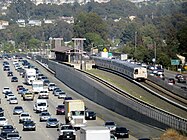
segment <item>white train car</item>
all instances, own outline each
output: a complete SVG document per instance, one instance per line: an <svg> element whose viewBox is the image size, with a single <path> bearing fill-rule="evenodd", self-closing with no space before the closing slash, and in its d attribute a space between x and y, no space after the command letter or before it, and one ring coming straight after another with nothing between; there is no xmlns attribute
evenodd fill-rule
<svg viewBox="0 0 187 140"><path fill-rule="evenodd" d="M129 62L120 60L112 59L97 57L93 57L93 58L95 62L96 67L100 67L113 70L114 71L121 73L135 80L139 81L143 81L147 79L147 69L139 65L133 64Z"/></svg>

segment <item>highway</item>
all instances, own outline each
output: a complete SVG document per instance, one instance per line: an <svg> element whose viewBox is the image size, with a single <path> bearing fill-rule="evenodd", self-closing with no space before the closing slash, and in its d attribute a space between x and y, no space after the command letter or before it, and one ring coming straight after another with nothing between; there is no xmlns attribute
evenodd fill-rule
<svg viewBox="0 0 187 140"><path fill-rule="evenodd" d="M25 111L30 113L32 117L32 118L36 123L36 131L22 131L22 124L19 124L19 120L18 116L12 114L13 109L15 105L9 105L9 103L5 99L3 94L0 94L0 97L2 100L1 106L3 107L5 111L5 115L8 120L9 123L14 125L21 135L23 140L39 140L44 139L53 140L57 139L58 135L58 132L56 128L46 128L45 126L45 122L39 122L39 118L38 114L34 113L33 108L33 101L22 101L21 95L17 94L16 88L18 84L23 84L24 79L20 77L18 72L14 70L12 63L9 61L11 65L11 70L13 71L14 75L18 77L19 81L14 83L11 83L10 79L11 78L6 76L7 72L5 72L1 69L0 71L1 75L0 79L1 77L0 89L2 89L6 86L10 87L11 89L18 99L19 105L22 105ZM81 96L70 88L66 86L57 79L51 74L37 64L35 63L42 73L48 77L50 81L55 83L66 92L69 96L73 97L73 99L83 99L85 102L87 107L90 109L94 110L98 115L97 120L95 121L88 121L87 125L102 125L104 124L104 120L112 120L118 124L119 125L127 127L130 131L130 135L131 134L129 139L133 140L138 138L147 137L156 138L160 136L163 131L152 127L144 125L119 115L100 106ZM62 100L59 99L51 94L48 101L49 105L48 111L49 110L53 117L57 117L60 121L62 123L64 123L64 116L62 115L55 115L55 111L57 104L62 104ZM79 131L77 131L77 140L79 140ZM0 65L2 68L2 63L3 61L1 60ZM35 100L37 98L37 94L36 96ZM27 87L26 85L23 86ZM101 117L102 119L98 118Z"/></svg>

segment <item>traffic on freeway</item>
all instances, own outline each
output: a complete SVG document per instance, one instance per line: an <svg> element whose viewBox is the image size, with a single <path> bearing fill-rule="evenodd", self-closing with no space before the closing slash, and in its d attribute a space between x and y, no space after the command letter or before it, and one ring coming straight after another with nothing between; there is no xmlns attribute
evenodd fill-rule
<svg viewBox="0 0 187 140"><path fill-rule="evenodd" d="M36 140L47 139L51 140L58 139L72 139L83 140L84 135L87 135L87 132L90 132L90 129L95 131L95 133L99 133L96 131L102 131L102 136L100 137L105 137L111 139L123 138L124 137L128 139L137 139L129 134L131 130L130 130L124 126L118 126L115 122L111 120L105 121L96 116L96 112L88 108L85 104L84 99L79 99L71 95L61 88L58 80L57 85L54 81L50 83L49 82L45 82L48 77L43 74L44 76L39 77L38 75L41 75L41 71L35 67L25 60L17 60L19 59L6 60L6 59L1 61L0 65L3 67L0 71L1 75L1 80L0 89L2 89L2 94L0 94L1 102L1 106L4 111L1 115L0 119L1 129L1 139L12 139L12 137L16 137L16 139L29 139ZM45 86L41 86L39 82L37 86L33 86L32 83L35 80L42 80ZM34 93L33 90L38 88L39 93ZM22 70L25 69L23 77ZM8 72L12 72L11 76ZM82 126L89 126L88 128ZM89 135L90 138L94 136ZM9 67L5 69L4 67Z"/></svg>

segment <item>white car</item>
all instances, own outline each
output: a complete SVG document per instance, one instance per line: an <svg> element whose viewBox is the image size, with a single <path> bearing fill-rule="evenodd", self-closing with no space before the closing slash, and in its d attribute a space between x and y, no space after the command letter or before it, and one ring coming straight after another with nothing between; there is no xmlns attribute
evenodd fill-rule
<svg viewBox="0 0 187 140"><path fill-rule="evenodd" d="M30 113L24 112L20 114L19 119L19 123L22 123L27 120L31 120L31 116L28 114Z"/></svg>
<svg viewBox="0 0 187 140"><path fill-rule="evenodd" d="M48 88L49 91L53 91L53 90L56 86L56 84L54 83L49 83Z"/></svg>
<svg viewBox="0 0 187 140"><path fill-rule="evenodd" d="M8 124L8 120L4 117L0 117L0 127L1 127Z"/></svg>
<svg viewBox="0 0 187 140"><path fill-rule="evenodd" d="M58 99L62 99L66 97L66 93L63 91L61 92L59 92L58 95Z"/></svg>
<svg viewBox="0 0 187 140"><path fill-rule="evenodd" d="M9 104L18 104L18 101L16 97L13 97L9 99Z"/></svg>
<svg viewBox="0 0 187 140"><path fill-rule="evenodd" d="M8 94L7 97L7 101L11 100L9 99L12 98L17 97L13 94Z"/></svg>
<svg viewBox="0 0 187 140"><path fill-rule="evenodd" d="M5 94L7 92L11 92L10 88L8 87L4 87L2 93Z"/></svg>

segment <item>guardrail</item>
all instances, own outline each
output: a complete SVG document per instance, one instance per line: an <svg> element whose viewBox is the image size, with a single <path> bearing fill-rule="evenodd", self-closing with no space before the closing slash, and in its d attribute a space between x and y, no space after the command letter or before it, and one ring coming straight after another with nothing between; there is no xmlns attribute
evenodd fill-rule
<svg viewBox="0 0 187 140"><path fill-rule="evenodd" d="M96 83L95 81L84 74L71 67L66 66L38 56L32 59L34 59L43 62L48 65L48 68L55 72L56 77L60 80L64 82L66 84L70 86L81 94L95 102L113 111L122 115L138 121L152 125L160 128L164 128L164 129L169 127L185 132L187 132L187 119L182 118L176 115L170 113L142 102L140 102L135 99L126 98L121 96L122 95L115 94L110 90L106 89L102 86L101 85ZM88 91L89 88L89 93Z"/></svg>

